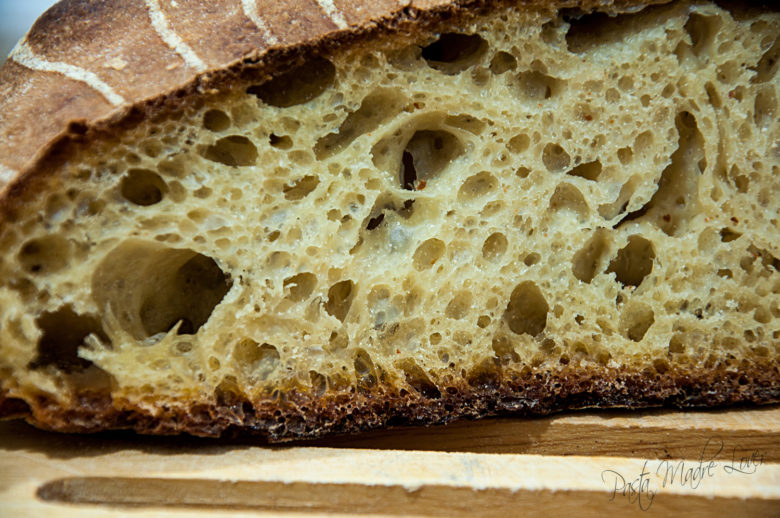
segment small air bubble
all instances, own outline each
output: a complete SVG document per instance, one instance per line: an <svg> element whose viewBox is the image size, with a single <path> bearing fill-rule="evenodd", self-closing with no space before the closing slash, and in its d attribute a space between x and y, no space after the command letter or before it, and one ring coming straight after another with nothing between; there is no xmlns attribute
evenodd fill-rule
<svg viewBox="0 0 780 518"><path fill-rule="evenodd" d="M445 245L441 240L434 238L425 241L419 245L413 256L413 265L417 271L423 271L431 268L443 255L446 249Z"/></svg>
<svg viewBox="0 0 780 518"><path fill-rule="evenodd" d="M541 258L541 256L537 253L534 252L529 254L525 257L523 261L526 266L532 266L538 263Z"/></svg>

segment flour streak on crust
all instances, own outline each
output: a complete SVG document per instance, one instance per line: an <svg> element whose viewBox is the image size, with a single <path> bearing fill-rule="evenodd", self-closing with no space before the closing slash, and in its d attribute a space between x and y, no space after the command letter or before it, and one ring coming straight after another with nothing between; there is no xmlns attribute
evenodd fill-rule
<svg viewBox="0 0 780 518"><path fill-rule="evenodd" d="M94 73L77 66L68 63L48 61L36 55L28 45L25 36L16 46L12 51L9 57L14 61L19 64L30 69L45 72L54 72L59 73L71 79L85 83L97 91L105 97L108 102L115 106L119 106L126 103L126 100L103 81Z"/></svg>
<svg viewBox="0 0 780 518"><path fill-rule="evenodd" d="M348 25L343 15L339 9L334 5L333 0L317 0L317 2L323 10L326 13L339 29L346 29Z"/></svg>
<svg viewBox="0 0 780 518"><path fill-rule="evenodd" d="M260 31L264 39L270 45L275 45L279 44L278 38L272 34L267 25L266 22L260 15L257 8L256 0L242 0L242 7L245 14L255 25Z"/></svg>
<svg viewBox="0 0 780 518"><path fill-rule="evenodd" d="M19 175L19 172L4 165L0 163L0 188L1 188L10 183L13 179Z"/></svg>
<svg viewBox="0 0 780 518"><path fill-rule="evenodd" d="M166 18L160 7L158 0L144 0L149 10L149 14L152 25L158 34L169 47L182 57L187 65L199 72L206 70L206 65L190 46L185 43L170 27Z"/></svg>

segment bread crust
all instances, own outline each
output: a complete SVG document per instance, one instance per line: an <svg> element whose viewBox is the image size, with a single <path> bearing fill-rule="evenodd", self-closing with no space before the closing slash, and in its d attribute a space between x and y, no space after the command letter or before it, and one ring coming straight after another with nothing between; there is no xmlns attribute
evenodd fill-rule
<svg viewBox="0 0 780 518"><path fill-rule="evenodd" d="M768 359L740 366L739 371L722 363L714 366L676 366L662 373L652 369L559 366L531 371L504 370L497 363L490 370L468 378L452 378L436 397L429 397L386 382L370 387L352 388L319 396L306 391L286 390L283 397L271 395L256 399L236 392L224 392L213 401L190 401L151 410L123 401L115 401L106 393L86 392L76 394L67 406L42 395L32 405L0 393L0 417L22 417L37 427L63 432L84 433L113 429L130 429L143 434L165 435L185 433L197 436L218 437L241 435L257 435L276 442L358 432L398 425L434 425L464 418L473 419L501 415L543 415L564 410L595 408L638 408L661 407L691 408L780 402L780 362Z"/></svg>

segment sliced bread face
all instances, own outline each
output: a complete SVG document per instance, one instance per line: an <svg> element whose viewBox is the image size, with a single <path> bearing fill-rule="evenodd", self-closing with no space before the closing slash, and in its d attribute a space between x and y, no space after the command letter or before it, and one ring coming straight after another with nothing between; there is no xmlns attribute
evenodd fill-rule
<svg viewBox="0 0 780 518"><path fill-rule="evenodd" d="M662 405L688 406L780 401L780 125L778 121L780 14L766 10L730 11L711 3L678 2L617 15L503 5L429 20L414 31L384 29L279 60L272 75L247 65L206 89L102 128L50 152L50 159L7 192L0 234L0 409L41 426L70 432L125 427L143 432L218 435L228 430L248 430L279 439L358 430L406 422L431 423L505 412L542 413L565 408Z"/></svg>

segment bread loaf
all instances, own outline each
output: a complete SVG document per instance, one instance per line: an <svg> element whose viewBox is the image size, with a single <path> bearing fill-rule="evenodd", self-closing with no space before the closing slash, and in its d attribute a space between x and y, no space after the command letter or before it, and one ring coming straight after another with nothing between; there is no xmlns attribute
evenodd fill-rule
<svg viewBox="0 0 780 518"><path fill-rule="evenodd" d="M780 401L780 125L778 121L780 14L768 8L681 1L655 6L630 0L559 2L351 1L87 2L62 1L41 18L0 69L0 160L4 185L0 210L0 414L63 432L129 428L140 432L214 435L247 430L276 440L505 413L522 414L591 407L702 406Z"/></svg>

